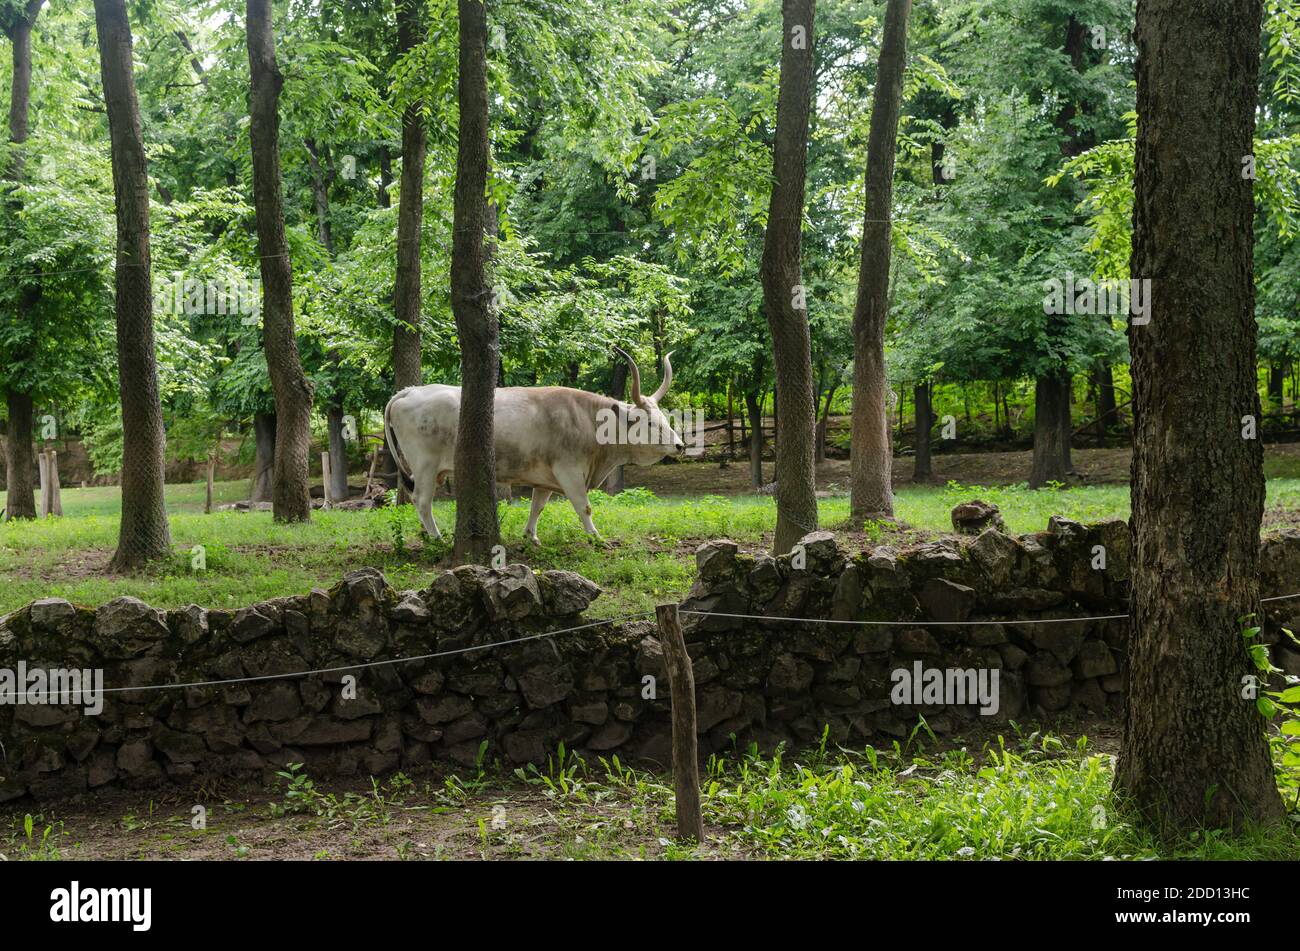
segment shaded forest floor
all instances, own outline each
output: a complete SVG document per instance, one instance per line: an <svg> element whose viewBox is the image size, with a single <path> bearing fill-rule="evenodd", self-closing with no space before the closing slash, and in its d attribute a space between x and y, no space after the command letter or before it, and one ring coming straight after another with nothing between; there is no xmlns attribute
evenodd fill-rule
<svg viewBox="0 0 1300 951"><path fill-rule="evenodd" d="M216 783L149 796L124 791L42 808L12 804L0 808L0 856L9 860L146 859L229 860L290 859L864 859L988 860L1201 858L1206 859L1294 859L1300 856L1300 833L1293 827L1231 840L1209 833L1173 845L1159 843L1128 823L1110 797L1116 739L1072 722L1057 735L1003 723L1000 733L936 742L919 729L904 743L885 749L816 749L766 758L742 749L709 760L703 772L705 841L698 846L676 841L671 781L667 776L603 759L589 763L558 749L545 767L505 770L485 751L479 769L396 774L381 780L323 781L289 766L269 785Z"/></svg>

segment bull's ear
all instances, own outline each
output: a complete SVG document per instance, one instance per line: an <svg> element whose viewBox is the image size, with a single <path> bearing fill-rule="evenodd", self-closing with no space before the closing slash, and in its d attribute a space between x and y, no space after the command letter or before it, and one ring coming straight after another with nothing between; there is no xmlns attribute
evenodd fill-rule
<svg viewBox="0 0 1300 951"><path fill-rule="evenodd" d="M651 397L658 403L668 392L672 377L672 369L670 361L671 351L666 353L663 359L663 372L661 384Z"/></svg>
<svg viewBox="0 0 1300 951"><path fill-rule="evenodd" d="M640 405L644 401L641 393L639 369L634 359L627 352L616 346L613 349L627 361L630 370L631 402L636 405Z"/></svg>

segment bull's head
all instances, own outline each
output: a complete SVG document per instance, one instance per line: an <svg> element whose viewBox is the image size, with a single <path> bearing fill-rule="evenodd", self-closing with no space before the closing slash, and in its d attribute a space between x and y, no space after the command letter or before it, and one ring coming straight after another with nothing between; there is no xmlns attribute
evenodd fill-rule
<svg viewBox="0 0 1300 951"><path fill-rule="evenodd" d="M684 449L683 441L659 406L659 402L667 393L672 379L671 352L663 357L663 375L659 387L649 396L642 394L639 369L634 359L626 352L616 347L617 351L629 364L632 411L630 415L626 443L638 464L652 464L664 456L680 452Z"/></svg>

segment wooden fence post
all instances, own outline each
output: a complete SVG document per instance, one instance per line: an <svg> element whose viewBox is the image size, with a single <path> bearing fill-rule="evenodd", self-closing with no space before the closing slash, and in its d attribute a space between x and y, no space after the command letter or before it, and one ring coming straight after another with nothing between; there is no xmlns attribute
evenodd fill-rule
<svg viewBox="0 0 1300 951"><path fill-rule="evenodd" d="M331 463L328 451L321 454L321 467L323 484L322 488L323 492L323 507L328 510L331 506L332 497L331 488Z"/></svg>
<svg viewBox="0 0 1300 951"><path fill-rule="evenodd" d="M43 449L38 454L38 461L40 492L40 518L48 517L50 499L49 492L48 457Z"/></svg>
<svg viewBox="0 0 1300 951"><path fill-rule="evenodd" d="M677 603L657 605L656 614L663 651L670 682L671 702L673 767L678 837L703 842L703 835L698 758L697 724L693 670L685 645Z"/></svg>
<svg viewBox="0 0 1300 951"><path fill-rule="evenodd" d="M57 453L54 449L49 449L48 454L47 470L50 486L50 511L54 516L62 517L63 513L61 502L61 486L58 472Z"/></svg>
<svg viewBox="0 0 1300 951"><path fill-rule="evenodd" d="M206 489L205 506L204 510L205 514L211 514L213 506L214 484L214 474L216 458L216 451L209 453L206 472Z"/></svg>
<svg viewBox="0 0 1300 951"><path fill-rule="evenodd" d="M364 497L369 497L371 492L374 476L380 450L377 446L373 451L368 471Z"/></svg>

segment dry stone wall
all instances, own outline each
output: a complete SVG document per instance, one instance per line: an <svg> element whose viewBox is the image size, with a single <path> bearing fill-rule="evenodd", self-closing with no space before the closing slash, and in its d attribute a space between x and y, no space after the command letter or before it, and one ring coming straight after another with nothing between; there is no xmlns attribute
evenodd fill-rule
<svg viewBox="0 0 1300 951"><path fill-rule="evenodd" d="M102 672L102 710L91 716L82 704L0 702L0 800L62 798L116 786L143 788L210 775L265 778L291 761L316 774L377 774L441 761L471 767L480 755L510 764L544 760L560 743L584 753L665 764L669 758L668 683L652 620L599 624L553 637L534 635L591 623L584 616L600 589L577 574L512 565L499 570L468 566L441 574L425 590L397 592L372 568L349 573L336 587L232 610L156 610L133 598L120 598L94 609L46 598L0 620L0 671L75 668ZM997 720L1051 717L1072 708L1115 717L1124 703L1126 620L1034 621L1126 613L1129 535L1122 521L1086 526L1054 518L1047 532L1015 538L996 530L895 551L884 547L848 556L826 532L807 536L793 556L748 555L726 539L706 544L697 553L698 578L681 608L695 674L701 747L707 752L756 741L762 748L813 743L828 726L833 740L848 744L881 743L908 734L923 715L932 731L946 733L982 716L979 702L895 702L895 670L957 669L998 673ZM1262 580L1265 596L1300 591L1300 533L1284 533L1263 543ZM1300 654L1279 643L1278 626L1300 627L1300 600L1271 605L1265 632L1279 667L1300 674ZM878 625L826 623L864 620L892 622Z"/></svg>

